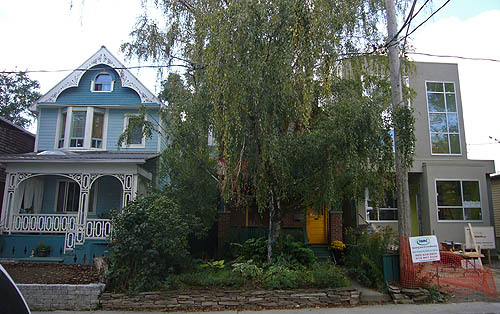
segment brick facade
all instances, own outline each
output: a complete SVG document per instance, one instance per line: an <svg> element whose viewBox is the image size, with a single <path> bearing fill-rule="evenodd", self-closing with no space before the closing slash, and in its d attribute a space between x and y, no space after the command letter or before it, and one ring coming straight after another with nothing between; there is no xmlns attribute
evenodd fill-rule
<svg viewBox="0 0 500 314"><path fill-rule="evenodd" d="M328 236L329 240L330 243L335 240L340 240L341 242L343 238L342 235L342 212L340 211L331 211L329 214L328 221L328 225L329 233L328 231L329 238Z"/></svg>
<svg viewBox="0 0 500 314"><path fill-rule="evenodd" d="M10 122L0 117L0 155L7 154L16 154L32 152L34 151L35 135L30 133L26 131L20 127L14 125ZM0 166L0 213L1 213L6 176L4 168Z"/></svg>

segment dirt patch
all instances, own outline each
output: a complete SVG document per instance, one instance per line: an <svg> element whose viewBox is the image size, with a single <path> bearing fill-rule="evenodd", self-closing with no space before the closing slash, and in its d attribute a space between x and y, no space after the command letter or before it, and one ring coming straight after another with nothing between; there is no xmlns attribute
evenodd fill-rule
<svg viewBox="0 0 500 314"><path fill-rule="evenodd" d="M93 265L71 265L56 263L21 262L16 263L8 263L2 264L14 281L14 282L22 284L84 284L97 283L99 282L97 270Z"/></svg>

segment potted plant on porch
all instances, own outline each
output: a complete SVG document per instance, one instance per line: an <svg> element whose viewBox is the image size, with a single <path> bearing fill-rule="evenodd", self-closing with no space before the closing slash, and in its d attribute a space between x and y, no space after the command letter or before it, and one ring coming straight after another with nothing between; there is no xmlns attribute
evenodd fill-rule
<svg viewBox="0 0 500 314"><path fill-rule="evenodd" d="M36 248L36 255L39 257L48 257L50 253L51 247L40 242L38 246Z"/></svg>

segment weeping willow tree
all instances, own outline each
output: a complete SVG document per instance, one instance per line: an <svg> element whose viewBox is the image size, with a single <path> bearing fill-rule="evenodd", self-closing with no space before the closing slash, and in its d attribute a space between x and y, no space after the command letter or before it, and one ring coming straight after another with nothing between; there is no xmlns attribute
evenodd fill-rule
<svg viewBox="0 0 500 314"><path fill-rule="evenodd" d="M194 104L202 108L209 106L209 125L215 136L221 164L218 187L226 202L235 207L243 207L250 201L257 205L259 212L269 214L268 259L272 258L281 229L283 213L290 209L290 200L318 209L336 207L342 199L362 197L366 186L376 192L387 188L393 180L392 120L388 79L388 67L386 58L360 57L380 46L384 37L376 25L384 21L383 0L268 0L264 1L250 0L158 0L153 3L145 3L146 7L159 9L160 14L141 16L132 34L132 40L121 47L128 55L170 66L185 67L186 87Z"/></svg>

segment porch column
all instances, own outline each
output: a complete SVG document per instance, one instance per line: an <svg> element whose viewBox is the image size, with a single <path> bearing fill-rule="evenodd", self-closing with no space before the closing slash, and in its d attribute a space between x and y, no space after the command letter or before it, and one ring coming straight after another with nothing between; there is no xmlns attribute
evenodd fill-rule
<svg viewBox="0 0 500 314"><path fill-rule="evenodd" d="M88 174L81 174L80 180L76 180L80 186L79 206L78 211L77 223L76 238L76 244L83 244L85 241L85 233L87 216L88 212L89 202L89 195L91 183L91 176Z"/></svg>
<svg viewBox="0 0 500 314"><path fill-rule="evenodd" d="M14 201L15 190L17 185L18 178L17 177L17 173L12 173L6 172L6 181L4 193L4 197L2 207L2 212L0 220L0 231L10 231L10 224L12 220L13 211L12 208Z"/></svg>
<svg viewBox="0 0 500 314"><path fill-rule="evenodd" d="M126 207L127 203L135 199L137 195L137 174L125 174L120 178L122 182L123 193L122 196L122 208Z"/></svg>

